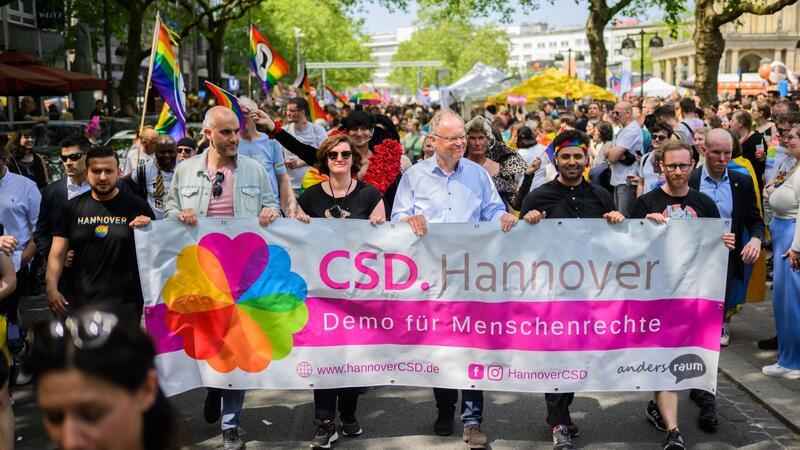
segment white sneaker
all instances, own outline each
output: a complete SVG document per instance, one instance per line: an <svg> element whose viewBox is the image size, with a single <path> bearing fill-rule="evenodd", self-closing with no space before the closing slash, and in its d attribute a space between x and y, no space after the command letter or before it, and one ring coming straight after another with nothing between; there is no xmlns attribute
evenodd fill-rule
<svg viewBox="0 0 800 450"><path fill-rule="evenodd" d="M729 324L725 322L723 322L722 327L720 343L721 346L724 347L728 346L730 342L730 339Z"/></svg>
<svg viewBox="0 0 800 450"><path fill-rule="evenodd" d="M777 377L781 377L789 379L800 379L800 370L785 368L776 363L776 364L765 366L762 369L762 373L769 376Z"/></svg>

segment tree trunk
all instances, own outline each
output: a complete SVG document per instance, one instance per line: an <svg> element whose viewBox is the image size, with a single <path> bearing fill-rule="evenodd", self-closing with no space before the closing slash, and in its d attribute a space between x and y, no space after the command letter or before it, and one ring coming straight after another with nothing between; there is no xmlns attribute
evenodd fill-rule
<svg viewBox="0 0 800 450"><path fill-rule="evenodd" d="M717 101L717 90L718 74L721 58L724 52L725 44L720 28L711 18L714 14L712 1L698 1L695 12L695 27L694 36L696 56L695 79L695 90L704 105L708 105Z"/></svg>
<svg viewBox="0 0 800 450"><path fill-rule="evenodd" d="M119 83L119 94L121 111L124 116L134 117L138 115L138 110L136 102L139 84L139 68L142 61L147 55L147 51L142 48L141 43L143 32L143 25L145 8L140 9L135 7L131 7L128 26L128 31L125 43L127 51L123 73Z"/></svg>
<svg viewBox="0 0 800 450"><path fill-rule="evenodd" d="M226 21L221 23L215 23L212 27L209 23L212 32L211 37L208 39L210 55L211 59L209 67L209 78L212 83L222 86L222 56L225 44L224 40L228 22Z"/></svg>
<svg viewBox="0 0 800 450"><path fill-rule="evenodd" d="M609 20L601 11L595 11L592 6L586 24L586 34L588 43L591 50L591 82L596 85L602 87L606 87L606 65L608 53L603 39L604 29Z"/></svg>

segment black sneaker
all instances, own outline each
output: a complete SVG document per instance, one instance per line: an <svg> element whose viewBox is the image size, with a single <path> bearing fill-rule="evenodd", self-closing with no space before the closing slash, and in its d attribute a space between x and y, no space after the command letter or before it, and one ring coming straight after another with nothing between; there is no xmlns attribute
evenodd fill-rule
<svg viewBox="0 0 800 450"><path fill-rule="evenodd" d="M665 450L685 450L685 445L683 439L680 432L677 427L669 431L668 431L662 443L662 448Z"/></svg>
<svg viewBox="0 0 800 450"><path fill-rule="evenodd" d="M663 418L655 402L651 400L648 404L646 410L646 417L658 430L663 431L667 431Z"/></svg>
<svg viewBox="0 0 800 450"><path fill-rule="evenodd" d="M342 419L341 423L342 431L342 435L349 437L354 437L360 435L363 431L355 417L347 419Z"/></svg>
<svg viewBox="0 0 800 450"><path fill-rule="evenodd" d="M580 432L578 428L575 424L570 422L566 424L569 433L571 438L576 438L580 436Z"/></svg>
<svg viewBox="0 0 800 450"><path fill-rule="evenodd" d="M571 450L575 448L572 443L570 434L567 425L558 425L552 428L553 448L555 450Z"/></svg>
<svg viewBox="0 0 800 450"><path fill-rule="evenodd" d="M698 421L699 423L699 427L704 431L712 433L717 432L718 420L714 405L707 405L701 407Z"/></svg>
<svg viewBox="0 0 800 450"><path fill-rule="evenodd" d="M436 435L443 436L448 436L452 435L453 431L454 419L454 411L447 410L443 409L439 409L437 418L434 425L434 431Z"/></svg>
<svg viewBox="0 0 800 450"><path fill-rule="evenodd" d="M204 402L203 412L205 421L210 424L216 423L220 419L221 411L221 390L217 389L208 389L207 395Z"/></svg>
<svg viewBox="0 0 800 450"><path fill-rule="evenodd" d="M776 335L775 337L758 341L758 347L759 349L768 350L777 350L778 348L778 340Z"/></svg>
<svg viewBox="0 0 800 450"><path fill-rule="evenodd" d="M327 449L331 448L333 442L334 442L339 438L333 422L326 420L319 425L315 436L311 442L310 447L313 449Z"/></svg>
<svg viewBox="0 0 800 450"><path fill-rule="evenodd" d="M223 450L241 450L245 449L245 445L239 436L237 428L230 428L222 431L223 443Z"/></svg>

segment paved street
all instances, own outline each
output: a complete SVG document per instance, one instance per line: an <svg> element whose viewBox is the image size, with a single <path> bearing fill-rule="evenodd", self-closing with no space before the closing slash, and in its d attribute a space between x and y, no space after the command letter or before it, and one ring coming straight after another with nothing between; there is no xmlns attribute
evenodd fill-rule
<svg viewBox="0 0 800 450"><path fill-rule="evenodd" d="M436 414L430 389L394 387L373 388L360 399L358 416L365 433L353 439L341 437L335 448L360 449L429 448L442 449L463 449L459 430L453 437L445 438L432 435L432 423ZM717 434L707 434L697 427L697 409L686 395L682 396L680 409L681 427L690 449L763 449L800 448L800 439L782 422L725 376L720 376L718 404L720 426ZM612 449L655 448L663 436L644 420L644 409L649 395L641 393L595 393L579 395L572 406L573 418L582 431L576 443L579 448ZM313 401L311 391L255 391L248 394L242 419L248 448L295 449L306 447L315 431L311 424ZM545 426L545 406L542 394L487 393L485 429L494 449L551 449L549 429ZM721 366L724 372L727 353L741 364L737 370L747 372L748 383L755 383L765 395L776 392L775 382L792 394L783 393L783 399L770 400L773 409L778 401L791 413L800 401L800 381L768 379L758 372L757 365L775 358L775 352L757 351L753 339L769 334L771 304L750 305L734 320L732 346L724 350ZM192 448L222 448L218 425L207 425L202 418L203 390L195 390L173 398L190 434ZM53 449L43 430L30 388L26 387L15 392L15 411L17 415L18 449ZM30 301L26 320L47 315L40 300Z"/></svg>

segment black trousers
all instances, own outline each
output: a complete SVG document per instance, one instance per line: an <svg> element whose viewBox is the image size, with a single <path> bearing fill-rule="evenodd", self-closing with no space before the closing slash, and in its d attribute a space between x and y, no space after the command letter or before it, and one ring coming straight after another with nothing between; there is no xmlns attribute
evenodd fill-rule
<svg viewBox="0 0 800 450"><path fill-rule="evenodd" d="M701 407L708 406L715 406L715 394L709 392L704 390L698 389L691 389L689 395L690 399L694 401L697 405Z"/></svg>
<svg viewBox="0 0 800 450"><path fill-rule="evenodd" d="M547 409L547 422L550 427L553 427L557 425L565 425L572 424L569 408L574 398L574 393L546 393L545 397Z"/></svg>
<svg viewBox="0 0 800 450"><path fill-rule="evenodd" d="M315 416L314 421L317 425L325 421L334 421L337 406L337 399L340 418L347 421L354 418L357 406L358 397L363 390L361 387L347 387L349 388L318 389L314 389Z"/></svg>

